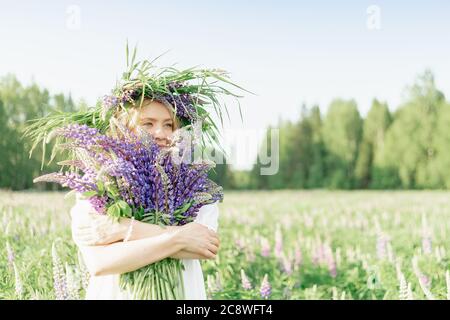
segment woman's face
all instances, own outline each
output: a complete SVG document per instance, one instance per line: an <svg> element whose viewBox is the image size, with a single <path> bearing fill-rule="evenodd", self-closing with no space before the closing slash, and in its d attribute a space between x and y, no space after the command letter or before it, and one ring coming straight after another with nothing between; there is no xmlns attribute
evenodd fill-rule
<svg viewBox="0 0 450 320"><path fill-rule="evenodd" d="M139 113L138 123L139 127L147 132L152 135L158 145L163 148L167 148L170 143L171 138L174 130L174 125L171 113L167 107L163 104L157 101L151 101L142 106Z"/></svg>

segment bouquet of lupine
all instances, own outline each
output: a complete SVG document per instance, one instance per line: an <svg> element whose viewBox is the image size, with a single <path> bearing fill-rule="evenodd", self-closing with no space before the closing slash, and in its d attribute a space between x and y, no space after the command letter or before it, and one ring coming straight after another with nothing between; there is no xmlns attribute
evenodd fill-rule
<svg viewBox="0 0 450 320"><path fill-rule="evenodd" d="M53 133L64 137L68 142L59 146L75 152L75 158L57 163L64 166L69 166L72 170L56 172L37 177L34 181L56 182L84 195L99 214L105 214L114 218L127 217L141 221L165 226L172 225L183 225L194 220L199 210L203 205L223 200L222 188L207 177L208 171L215 166L214 162L205 161L185 162L176 157L184 150L179 148L160 149L151 136L141 131L139 137L124 127L120 128L121 134L109 135L101 134L98 129L84 125L72 124L58 129ZM131 293L133 299L184 299L182 275L183 265L179 259L167 258L135 271L120 275L121 288Z"/></svg>

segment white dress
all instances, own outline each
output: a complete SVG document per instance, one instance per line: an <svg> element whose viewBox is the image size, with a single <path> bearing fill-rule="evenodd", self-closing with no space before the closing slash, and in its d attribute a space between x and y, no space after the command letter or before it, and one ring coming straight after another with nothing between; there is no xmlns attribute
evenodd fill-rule
<svg viewBox="0 0 450 320"><path fill-rule="evenodd" d="M90 276L89 284L86 293L85 299L90 300L130 300L131 298L126 291L121 290L119 286L119 274L99 276ZM185 267L183 274L183 279L185 291L185 299L194 300L206 300L205 284L200 262L198 259L181 259ZM200 208L197 216L194 221L205 225L217 232L218 226L218 204L216 202ZM71 210L71 214L72 218L84 213L90 204L87 200L80 199L77 193L77 201L75 205Z"/></svg>

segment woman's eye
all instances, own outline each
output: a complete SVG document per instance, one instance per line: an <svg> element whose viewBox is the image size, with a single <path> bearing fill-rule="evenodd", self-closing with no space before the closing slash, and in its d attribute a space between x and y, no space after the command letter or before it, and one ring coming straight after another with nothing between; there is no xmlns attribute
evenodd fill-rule
<svg viewBox="0 0 450 320"><path fill-rule="evenodd" d="M144 126L152 126L152 123L145 123Z"/></svg>
<svg viewBox="0 0 450 320"><path fill-rule="evenodd" d="M167 124L164 126L172 128L172 124Z"/></svg>

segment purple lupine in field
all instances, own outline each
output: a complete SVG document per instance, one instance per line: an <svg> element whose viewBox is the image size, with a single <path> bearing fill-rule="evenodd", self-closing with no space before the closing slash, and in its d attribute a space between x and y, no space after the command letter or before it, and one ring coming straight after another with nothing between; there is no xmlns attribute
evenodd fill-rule
<svg viewBox="0 0 450 320"><path fill-rule="evenodd" d="M292 265L291 260L287 258L285 254L283 253L280 258L282 266L283 272L288 275L291 275L292 273Z"/></svg>
<svg viewBox="0 0 450 320"><path fill-rule="evenodd" d="M265 274L260 289L260 293L262 298L267 299L270 297L272 289L270 284L268 280L268 276L269 275Z"/></svg>
<svg viewBox="0 0 450 320"><path fill-rule="evenodd" d="M303 260L302 256L302 252L300 247L298 243L295 243L294 260L294 269L298 269L301 265Z"/></svg>
<svg viewBox="0 0 450 320"><path fill-rule="evenodd" d="M242 286L244 289L245 290L250 290L252 289L252 285L250 281L245 273L245 272L242 268L241 270L241 280Z"/></svg>
<svg viewBox="0 0 450 320"><path fill-rule="evenodd" d="M23 294L23 287L21 279L15 263L13 261L13 267L15 278L15 290L16 296L20 299L22 298Z"/></svg>
<svg viewBox="0 0 450 320"><path fill-rule="evenodd" d="M422 279L420 279L425 286L429 289L431 288L431 281L429 277L423 274L422 274L420 278Z"/></svg>
<svg viewBox="0 0 450 320"><path fill-rule="evenodd" d="M275 257L280 258L282 254L283 246L283 238L281 230L279 225L277 225L275 232L275 245L274 249Z"/></svg>
<svg viewBox="0 0 450 320"><path fill-rule="evenodd" d="M432 241L431 234L428 232L427 232L422 235L422 249L425 255L426 254L432 254Z"/></svg>
<svg viewBox="0 0 450 320"><path fill-rule="evenodd" d="M67 288L66 277L63 266L57 253L56 248L54 243L52 246L52 251L53 273L53 278L54 282L53 284L56 300L68 300L68 292Z"/></svg>
<svg viewBox="0 0 450 320"><path fill-rule="evenodd" d="M337 274L337 268L335 260L331 254L329 257L328 266L329 272L331 276L331 277L336 278Z"/></svg>
<svg viewBox="0 0 450 320"><path fill-rule="evenodd" d="M77 278L75 270L66 263L65 267L66 279L67 288L68 296L68 300L80 300L79 289L80 291L80 283Z"/></svg>
<svg viewBox="0 0 450 320"><path fill-rule="evenodd" d="M262 256L264 257L268 257L270 254L270 245L268 239L264 237L260 237L261 253Z"/></svg>
<svg viewBox="0 0 450 320"><path fill-rule="evenodd" d="M418 261L418 257L417 256L413 256L412 260L412 264L413 270L415 274L419 281L418 281L421 288L426 297L430 300L434 300L434 295L430 292L431 286L431 280L424 274L422 272L419 267Z"/></svg>
<svg viewBox="0 0 450 320"><path fill-rule="evenodd" d="M13 264L15 259L15 255L13 249L11 247L9 242L6 242L6 248L8 264L10 268L13 268Z"/></svg>
<svg viewBox="0 0 450 320"><path fill-rule="evenodd" d="M337 267L335 259L333 255L333 251L330 245L328 244L327 243L324 247L324 251L326 263L327 264L330 275L334 278L337 276Z"/></svg>
<svg viewBox="0 0 450 320"><path fill-rule="evenodd" d="M78 258L78 262L79 270L81 281L81 285L84 290L87 290L89 283L90 278L90 274L86 266L84 261L80 250L78 250L77 254Z"/></svg>
<svg viewBox="0 0 450 320"><path fill-rule="evenodd" d="M379 232L377 236L377 240L376 247L377 257L381 260L386 259L387 255L387 248L389 240L389 239L384 233L380 232Z"/></svg>
<svg viewBox="0 0 450 320"><path fill-rule="evenodd" d="M319 246L313 246L311 249L311 255L312 263L315 267L316 266L319 264L320 254L319 249L320 251Z"/></svg>
<svg viewBox="0 0 450 320"><path fill-rule="evenodd" d="M325 248L322 242L321 241L317 241L315 245L312 250L313 250L312 255L312 260L313 264L317 266L317 265L322 264L326 262L325 249Z"/></svg>
<svg viewBox="0 0 450 320"><path fill-rule="evenodd" d="M430 235L424 235L422 239L422 247L425 254L431 254L432 252L432 240Z"/></svg>

